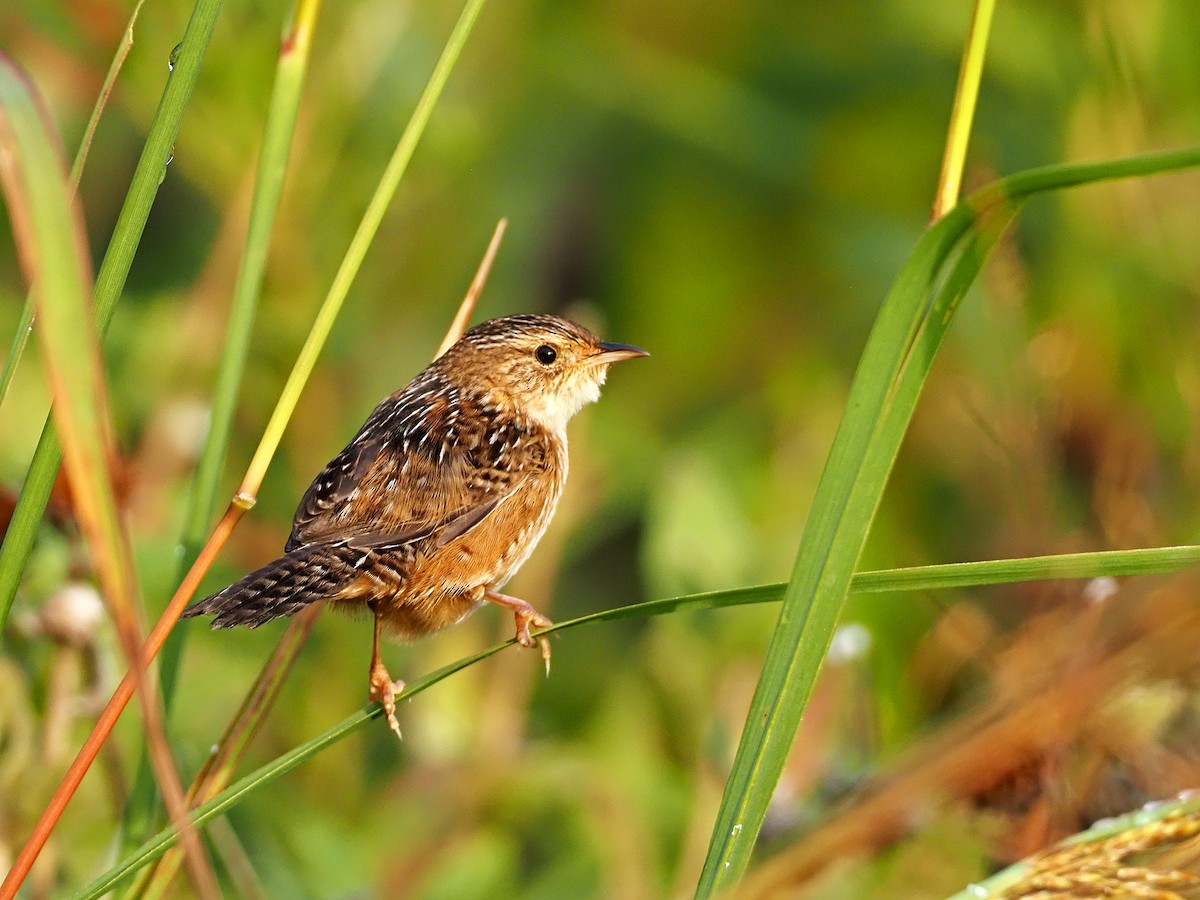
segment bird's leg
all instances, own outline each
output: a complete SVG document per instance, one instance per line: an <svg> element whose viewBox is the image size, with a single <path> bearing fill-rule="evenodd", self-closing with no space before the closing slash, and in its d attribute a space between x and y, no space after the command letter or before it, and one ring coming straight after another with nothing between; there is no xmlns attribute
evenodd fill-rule
<svg viewBox="0 0 1200 900"><path fill-rule="evenodd" d="M532 648L535 644L535 640L530 634L530 627L539 628L547 628L553 624L551 620L537 611L528 602L488 589L484 594L486 600L509 609L514 613L516 627L516 640L523 647ZM548 638L544 635L540 635L536 638L548 675L550 670L551 650Z"/></svg>
<svg viewBox="0 0 1200 900"><path fill-rule="evenodd" d="M372 653L369 672L369 700L380 703L386 715L388 724L398 737L403 739L395 712L395 695L404 690L405 684L402 680L393 681L380 656L379 649L382 621L382 615L372 602L370 606L374 617L374 623Z"/></svg>

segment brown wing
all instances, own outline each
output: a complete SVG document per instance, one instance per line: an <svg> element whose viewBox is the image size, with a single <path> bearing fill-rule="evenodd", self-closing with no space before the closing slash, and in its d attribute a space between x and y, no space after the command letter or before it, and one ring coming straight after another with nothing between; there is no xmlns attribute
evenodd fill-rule
<svg viewBox="0 0 1200 900"><path fill-rule="evenodd" d="M384 401L372 414L353 441L318 475L299 504L287 550L311 543L343 543L366 549L386 549L432 538L440 546L474 528L520 487L538 461L545 465L546 453L522 452L524 465L513 468L508 450L514 444L533 451L544 439L510 422L502 422L484 404L460 396L427 370L405 389Z"/></svg>

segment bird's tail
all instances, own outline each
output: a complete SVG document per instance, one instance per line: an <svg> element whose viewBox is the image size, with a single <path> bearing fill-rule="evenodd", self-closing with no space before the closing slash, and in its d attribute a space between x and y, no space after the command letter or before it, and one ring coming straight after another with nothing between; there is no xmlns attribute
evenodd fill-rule
<svg viewBox="0 0 1200 900"><path fill-rule="evenodd" d="M274 618L291 616L312 603L335 596L345 585L362 573L355 564L363 561L364 551L337 545L317 544L298 548L254 571L221 591L192 604L182 612L181 618L210 614L215 616L211 623L212 628L240 626L256 627Z"/></svg>

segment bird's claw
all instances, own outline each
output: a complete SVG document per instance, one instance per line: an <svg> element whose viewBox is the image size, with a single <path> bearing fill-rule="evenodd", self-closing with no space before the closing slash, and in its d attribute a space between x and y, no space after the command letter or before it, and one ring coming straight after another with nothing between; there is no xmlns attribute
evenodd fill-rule
<svg viewBox="0 0 1200 900"><path fill-rule="evenodd" d="M552 621L540 613L525 601L487 589L484 593L485 599L509 609L514 614L516 626L516 641L520 646L528 648L539 646L547 674L549 676L551 656L551 648L547 635L538 635L535 639L530 633L531 626L536 629L544 629L553 626Z"/></svg>
<svg viewBox="0 0 1200 900"><path fill-rule="evenodd" d="M530 626L536 629L542 629L550 627L553 623L550 619L531 609L527 611L519 610L514 613L516 621L516 640L521 647L533 648L535 644L539 647L545 666L547 677L550 673L551 657L551 647L547 635L538 635L535 639L530 633Z"/></svg>
<svg viewBox="0 0 1200 900"><path fill-rule="evenodd" d="M406 683L402 680L393 680L381 662L377 665L373 665L370 673L369 688L369 700L380 704L385 714L388 725L398 738L402 739L402 734L395 712L396 708L395 696L404 690Z"/></svg>

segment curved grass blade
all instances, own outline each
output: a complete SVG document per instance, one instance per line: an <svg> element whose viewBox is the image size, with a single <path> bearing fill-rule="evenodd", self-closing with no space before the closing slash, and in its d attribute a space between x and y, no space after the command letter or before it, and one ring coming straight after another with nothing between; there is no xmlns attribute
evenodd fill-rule
<svg viewBox="0 0 1200 900"><path fill-rule="evenodd" d="M853 577L850 588L852 594L961 588L1057 579L1085 579L1180 572L1200 566L1200 544L1171 547L1077 553L1010 559L943 564L919 567L860 572Z"/></svg>
<svg viewBox="0 0 1200 900"><path fill-rule="evenodd" d="M1173 572L1200 565L1200 545L1073 554L1022 559L973 562L865 572L856 575L851 590L861 593L959 588L1009 582ZM373 704L305 744L267 764L194 809L191 821L197 826L230 809L258 788L271 782L346 737L383 712ZM597 623L779 601L788 585L780 583L643 602L602 611L555 624L545 634ZM174 829L166 829L76 895L80 898L96 898L167 851L177 840ZM400 699L410 699L458 671L467 668L514 643L510 640L455 662L409 685Z"/></svg>
<svg viewBox="0 0 1200 900"><path fill-rule="evenodd" d="M323 733L254 771L194 810L189 818L192 824L198 826L227 811L262 786L272 782L314 756L352 734L372 720L383 715L379 704L371 704ZM556 624L537 634L547 634L592 623L665 614L683 609L694 610L767 602L780 599L782 585L770 585L641 603L601 612ZM112 869L87 886L76 895L77 900L99 897L173 846L179 840L176 828L165 829ZM514 644L514 638L452 663L408 685L396 701L410 699L459 671L477 663Z"/></svg>
<svg viewBox="0 0 1200 900"><path fill-rule="evenodd" d="M93 289L96 317L103 336L121 293L183 115L214 28L223 0L197 0L190 18L174 66L157 109ZM7 618L35 539L62 456L57 433L47 417L0 552L0 635Z"/></svg>
<svg viewBox="0 0 1200 900"><path fill-rule="evenodd" d="M833 632L884 487L929 368L960 301L999 231L1021 202L1039 192L1117 178L1172 171L1200 165L1200 149L1088 164L1051 166L1008 177L971 196L926 231L885 300L869 338L847 400L847 409L835 438L808 517L794 569L733 764L695 896L710 897L737 884L746 869L773 792Z"/></svg>

